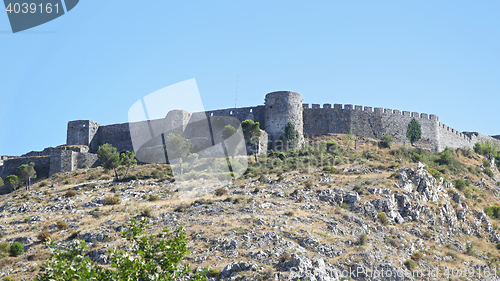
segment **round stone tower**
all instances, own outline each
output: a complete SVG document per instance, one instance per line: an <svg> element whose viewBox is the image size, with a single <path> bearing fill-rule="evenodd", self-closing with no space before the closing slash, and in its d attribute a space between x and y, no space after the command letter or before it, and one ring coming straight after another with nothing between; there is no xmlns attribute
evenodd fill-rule
<svg viewBox="0 0 500 281"><path fill-rule="evenodd" d="M298 147L300 147L304 144L303 129L303 114L302 95L296 92L284 91L278 91L276 92L268 93L265 98L265 130L269 136L269 140L275 141L284 136L285 126L289 123L293 124L299 135Z"/></svg>

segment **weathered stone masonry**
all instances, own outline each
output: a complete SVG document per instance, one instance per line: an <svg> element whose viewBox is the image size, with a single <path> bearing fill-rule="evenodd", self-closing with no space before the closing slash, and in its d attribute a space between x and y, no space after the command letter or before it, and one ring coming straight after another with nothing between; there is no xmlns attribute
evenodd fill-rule
<svg viewBox="0 0 500 281"><path fill-rule="evenodd" d="M132 150L145 143L152 137L150 131L173 132L192 139L193 144L205 146L218 142L221 138L222 127L216 129L217 118L221 116L233 117L240 122L250 119L260 123L260 127L265 132L261 138L261 147L266 147L264 138L274 141L284 135L284 129L287 123L291 122L300 133L300 144L304 144L304 137L332 134L345 134L351 132L356 135L374 138L380 138L385 134L392 136L397 143L410 143L405 134L408 124L414 117L421 125L422 137L418 145L427 149L440 152L447 148L472 148L475 143L481 141L489 141L500 145L500 136L489 137L475 132L460 132L441 123L436 115L388 109L336 104L324 104L321 108L320 104L303 104L301 95L293 92L282 91L266 94L265 104L253 107L233 108L191 113L180 110L171 111L162 119L131 123L116 124L103 126L90 120L69 121L68 125L66 145L55 148L48 148L41 152L32 152L19 157L0 157L0 176L4 177L15 172L18 166L34 162L39 176L49 176L58 172L72 171L81 167L94 167L98 165L95 153L100 145L110 143L120 151ZM212 126L212 135L207 128L209 122ZM135 135L133 144L131 134Z"/></svg>

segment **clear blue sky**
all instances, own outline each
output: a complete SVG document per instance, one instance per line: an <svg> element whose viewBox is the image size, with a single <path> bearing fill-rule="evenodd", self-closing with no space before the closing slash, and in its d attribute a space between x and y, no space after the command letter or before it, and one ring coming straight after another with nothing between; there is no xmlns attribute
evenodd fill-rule
<svg viewBox="0 0 500 281"><path fill-rule="evenodd" d="M127 122L128 108L142 97L166 86L195 77L206 109L234 107L238 76L238 106L263 105L265 93L278 90L289 90L302 93L305 103L355 104L437 114L442 122L460 131L477 131L489 135L500 134L499 109L500 101L500 1L284 1L110 1L82 0L72 11L52 22L12 35L6 12L0 12L0 155L16 155L65 143L67 121L87 118L103 124Z"/></svg>

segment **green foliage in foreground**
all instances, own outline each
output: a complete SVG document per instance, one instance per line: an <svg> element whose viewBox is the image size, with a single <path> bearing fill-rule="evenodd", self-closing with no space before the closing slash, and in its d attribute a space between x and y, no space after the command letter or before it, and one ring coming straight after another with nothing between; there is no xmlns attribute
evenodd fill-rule
<svg viewBox="0 0 500 281"><path fill-rule="evenodd" d="M148 235L146 231L149 227L144 219L138 223L135 219L131 219L127 231L122 232L122 236L128 243L129 251L121 251L115 250L110 253L111 267L105 267L98 264L85 257L85 242L77 239L66 251L62 251L54 244L49 245L53 252L50 259L43 265L35 280L39 281L60 280L96 280L117 281L132 280L157 281L182 279L196 281L207 280L206 271L195 274L189 279L183 279L189 275L190 267L186 264L181 264L183 258L188 253L186 236L181 226L172 233L166 227L160 235Z"/></svg>

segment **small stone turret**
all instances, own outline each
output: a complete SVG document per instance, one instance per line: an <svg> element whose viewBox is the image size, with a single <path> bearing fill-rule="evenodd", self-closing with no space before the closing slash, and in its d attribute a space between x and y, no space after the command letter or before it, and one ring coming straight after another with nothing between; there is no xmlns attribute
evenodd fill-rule
<svg viewBox="0 0 500 281"><path fill-rule="evenodd" d="M299 133L299 148L304 143L303 130L303 114L302 95L296 92L284 91L279 91L267 94L265 100L265 130L269 135L269 139L274 141L278 140L281 136L284 136L285 127L289 123L293 124L295 128Z"/></svg>

